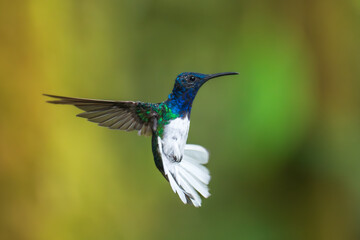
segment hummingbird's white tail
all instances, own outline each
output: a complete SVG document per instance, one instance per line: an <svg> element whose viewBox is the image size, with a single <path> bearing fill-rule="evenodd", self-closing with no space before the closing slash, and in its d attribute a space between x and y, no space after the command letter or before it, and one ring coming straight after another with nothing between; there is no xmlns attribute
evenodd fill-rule
<svg viewBox="0 0 360 240"><path fill-rule="evenodd" d="M180 198L185 204L190 203L197 207L201 207L201 198L198 193L199 193L206 198L210 196L208 185L210 181L210 175L209 171L203 164L207 163L209 158L209 154L207 150L201 146L192 144L188 144L185 146L183 159L179 162L170 161L163 153L162 158L163 163L164 171L174 192L178 194ZM160 149L162 148L160 144Z"/></svg>

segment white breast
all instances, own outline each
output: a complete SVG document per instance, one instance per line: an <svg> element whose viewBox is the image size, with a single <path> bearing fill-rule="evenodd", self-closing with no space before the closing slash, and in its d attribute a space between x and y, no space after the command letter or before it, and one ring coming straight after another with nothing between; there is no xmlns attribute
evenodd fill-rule
<svg viewBox="0 0 360 240"><path fill-rule="evenodd" d="M184 152L184 148L188 137L188 133L190 124L190 120L186 116L184 119L180 118L175 119L170 121L170 123L164 127L164 132L162 140L161 138L162 143L162 147L163 153L167 156L169 160L172 160L178 162L182 159Z"/></svg>

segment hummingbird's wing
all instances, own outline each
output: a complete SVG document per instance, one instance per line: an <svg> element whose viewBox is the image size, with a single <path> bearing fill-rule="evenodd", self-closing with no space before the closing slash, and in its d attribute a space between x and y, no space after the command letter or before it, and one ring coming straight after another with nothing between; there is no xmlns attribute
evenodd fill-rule
<svg viewBox="0 0 360 240"><path fill-rule="evenodd" d="M170 159L163 153L161 140L158 136L158 147L157 151L160 153L162 164L160 170L169 182L173 191L178 194L183 203L188 203L192 204L196 207L200 207L202 202L198 192L204 197L206 198L210 196L208 185L211 177L208 169L202 165L207 163L210 155L206 149L199 145L187 144L185 146L183 159L179 162L176 162Z"/></svg>
<svg viewBox="0 0 360 240"><path fill-rule="evenodd" d="M46 96L58 99L56 100L48 101L49 103L58 104L74 105L84 111L76 116L86 118L92 122L98 123L99 126L107 127L111 129L117 129L129 131L136 130L138 131L139 135L145 135L149 136L156 127L158 113L155 111L157 104L129 101L118 101L98 100L66 97L44 94Z"/></svg>

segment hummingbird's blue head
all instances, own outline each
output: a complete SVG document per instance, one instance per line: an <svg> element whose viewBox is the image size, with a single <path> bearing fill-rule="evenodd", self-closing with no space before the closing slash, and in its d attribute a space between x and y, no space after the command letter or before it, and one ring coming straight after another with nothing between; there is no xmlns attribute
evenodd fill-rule
<svg viewBox="0 0 360 240"><path fill-rule="evenodd" d="M192 72L183 72L177 76L174 87L172 92L169 96L167 102L171 108L173 112L178 113L189 113L191 110L192 103L198 91L203 84L209 80L218 77L228 75L235 75L239 73L233 72L227 72L212 74L204 74Z"/></svg>
<svg viewBox="0 0 360 240"><path fill-rule="evenodd" d="M235 75L239 73L233 72L228 72L212 74L204 74L192 72L184 72L180 74L179 74L176 79L174 88L181 88L186 91L187 90L191 90L197 92L202 85L209 80L218 77L228 75Z"/></svg>

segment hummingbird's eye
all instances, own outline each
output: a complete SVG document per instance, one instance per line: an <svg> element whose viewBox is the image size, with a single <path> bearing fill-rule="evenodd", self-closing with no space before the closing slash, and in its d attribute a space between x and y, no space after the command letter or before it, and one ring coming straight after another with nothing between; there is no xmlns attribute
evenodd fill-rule
<svg viewBox="0 0 360 240"><path fill-rule="evenodd" d="M191 81L195 81L195 77L194 76L190 76L189 80Z"/></svg>

